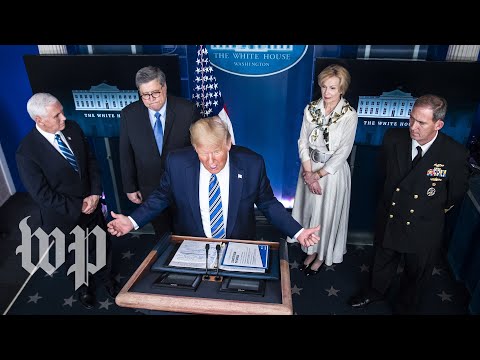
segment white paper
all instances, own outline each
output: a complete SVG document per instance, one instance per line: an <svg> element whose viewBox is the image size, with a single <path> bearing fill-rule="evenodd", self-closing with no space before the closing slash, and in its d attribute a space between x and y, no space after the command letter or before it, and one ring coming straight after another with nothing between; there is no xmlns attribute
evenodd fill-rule
<svg viewBox="0 0 480 360"><path fill-rule="evenodd" d="M258 268L263 268L263 265L258 245L254 244L250 244L230 242L228 246L221 265L232 266L238 266Z"/></svg>
<svg viewBox="0 0 480 360"><path fill-rule="evenodd" d="M206 263L206 252L205 245L209 244L210 246L208 254L208 269L216 269L216 259L217 255L216 246L220 242L209 242L188 240L184 240L180 246L168 266L182 267L199 268L205 269Z"/></svg>

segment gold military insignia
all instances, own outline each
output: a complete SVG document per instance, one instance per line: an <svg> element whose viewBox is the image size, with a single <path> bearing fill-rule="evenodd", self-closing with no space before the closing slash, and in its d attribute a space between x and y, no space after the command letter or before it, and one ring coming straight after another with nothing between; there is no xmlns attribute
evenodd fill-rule
<svg viewBox="0 0 480 360"><path fill-rule="evenodd" d="M435 163L434 166L435 167L441 167L439 168L444 167L444 164Z"/></svg>
<svg viewBox="0 0 480 360"><path fill-rule="evenodd" d="M434 195L436 191L436 189L432 187L430 187L427 191L427 196L431 196L430 197Z"/></svg>
<svg viewBox="0 0 480 360"><path fill-rule="evenodd" d="M430 181L436 182L440 181L444 181L442 179L435 177L433 178L431 178Z"/></svg>

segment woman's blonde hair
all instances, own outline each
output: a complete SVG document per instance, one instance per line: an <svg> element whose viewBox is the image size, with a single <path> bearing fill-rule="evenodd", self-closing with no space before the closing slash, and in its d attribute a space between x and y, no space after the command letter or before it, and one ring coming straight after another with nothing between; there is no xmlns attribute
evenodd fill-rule
<svg viewBox="0 0 480 360"><path fill-rule="evenodd" d="M332 64L323 69L318 76L318 84L321 88L321 84L326 80L332 77L338 77L340 80L339 90L342 95L344 95L348 89L351 79L350 75L347 69L340 65L336 64Z"/></svg>

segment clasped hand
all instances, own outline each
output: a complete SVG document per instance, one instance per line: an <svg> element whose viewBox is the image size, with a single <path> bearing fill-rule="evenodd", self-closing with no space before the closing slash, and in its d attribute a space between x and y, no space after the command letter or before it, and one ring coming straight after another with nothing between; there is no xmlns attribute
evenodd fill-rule
<svg viewBox="0 0 480 360"><path fill-rule="evenodd" d="M302 174L304 181L304 182L308 187L310 191L314 194L322 195L322 189L318 181L321 177L315 172L310 171L306 171Z"/></svg>
<svg viewBox="0 0 480 360"><path fill-rule="evenodd" d="M100 196L98 195L91 195L83 199L82 208L82 213L87 214L91 214L96 208L98 204Z"/></svg>

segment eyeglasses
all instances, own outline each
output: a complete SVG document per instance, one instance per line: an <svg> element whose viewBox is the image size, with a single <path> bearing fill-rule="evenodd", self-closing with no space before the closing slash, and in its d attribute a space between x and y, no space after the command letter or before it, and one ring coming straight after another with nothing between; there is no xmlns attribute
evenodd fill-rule
<svg viewBox="0 0 480 360"><path fill-rule="evenodd" d="M144 100L150 100L151 96L154 99L158 98L161 95L162 91L154 91L150 93L147 93L141 94L141 98Z"/></svg>

